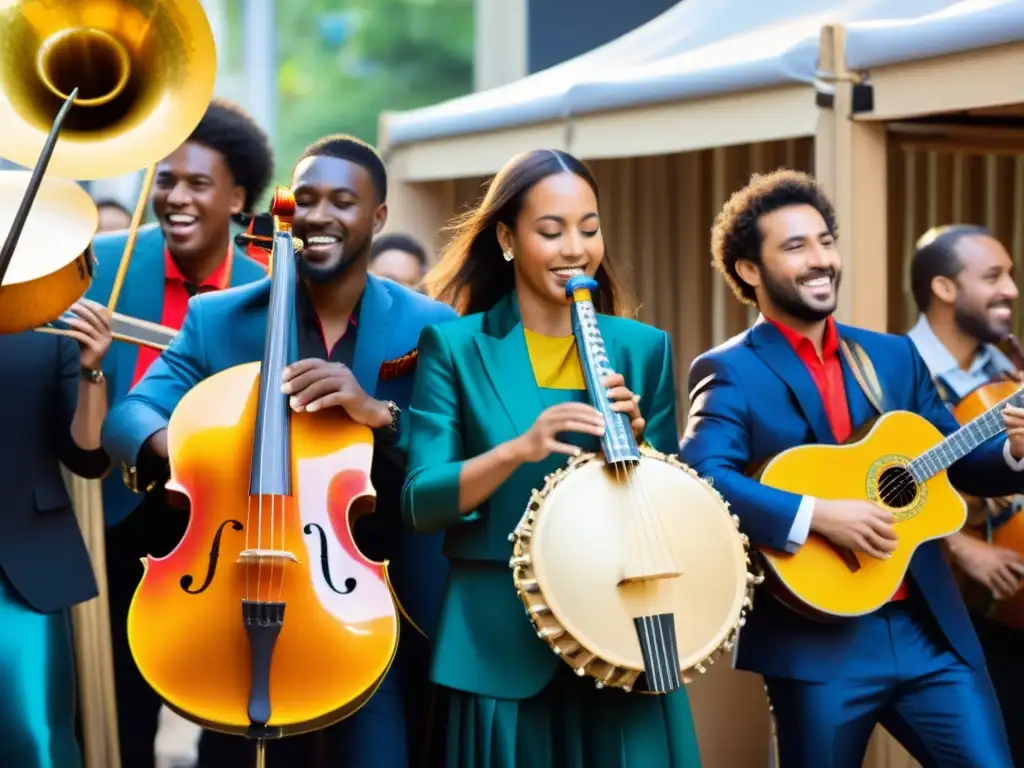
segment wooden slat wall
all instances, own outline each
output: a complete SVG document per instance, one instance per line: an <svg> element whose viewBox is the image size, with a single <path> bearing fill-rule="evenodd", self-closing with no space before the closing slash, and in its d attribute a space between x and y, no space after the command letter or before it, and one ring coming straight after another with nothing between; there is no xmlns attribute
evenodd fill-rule
<svg viewBox="0 0 1024 768"><path fill-rule="evenodd" d="M672 337L678 373L680 415L684 418L687 406L686 382L689 365L697 355L745 329L755 315L735 299L710 263L710 231L716 214L731 194L746 184L752 174L767 172L783 166L813 172L813 138L792 140L721 148L667 156L602 160L591 164L601 189L602 224L610 257L640 302L639 319L668 331Z"/></svg>
<svg viewBox="0 0 1024 768"><path fill-rule="evenodd" d="M958 223L987 226L1011 253L1019 271L1024 262L1024 156L994 155L925 151L899 147L894 143L889 155L889 281L888 312L890 332L903 333L915 322L917 312L910 289L909 270L916 240L932 226ZM1016 319L1018 336L1024 329L1024 315L1018 313Z"/></svg>

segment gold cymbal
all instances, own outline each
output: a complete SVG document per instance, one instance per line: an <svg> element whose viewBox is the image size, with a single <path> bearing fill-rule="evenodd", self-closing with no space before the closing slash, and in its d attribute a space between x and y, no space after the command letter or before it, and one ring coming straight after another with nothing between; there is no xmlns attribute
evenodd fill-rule
<svg viewBox="0 0 1024 768"><path fill-rule="evenodd" d="M82 296L88 288L91 276L88 259L90 244L98 228L98 210L87 192L75 182L61 177L44 176L0 290L0 334L24 331L47 322L58 316ZM0 171L0 234L9 231L31 176L29 171Z"/></svg>
<svg viewBox="0 0 1024 768"><path fill-rule="evenodd" d="M29 168L35 165L57 111L75 86L80 91L65 122L48 168L48 173L81 180L115 177L151 165L177 149L198 123L212 98L216 73L216 51L212 31L200 0L0 0L0 156Z"/></svg>

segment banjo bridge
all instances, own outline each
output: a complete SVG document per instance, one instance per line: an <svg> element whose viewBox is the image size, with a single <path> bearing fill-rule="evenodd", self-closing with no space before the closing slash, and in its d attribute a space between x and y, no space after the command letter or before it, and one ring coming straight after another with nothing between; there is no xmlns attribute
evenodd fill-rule
<svg viewBox="0 0 1024 768"><path fill-rule="evenodd" d="M618 583L618 587L629 584L637 584L649 581L678 578L682 576L682 572L674 570L666 570L660 572L639 574L635 575L624 575Z"/></svg>

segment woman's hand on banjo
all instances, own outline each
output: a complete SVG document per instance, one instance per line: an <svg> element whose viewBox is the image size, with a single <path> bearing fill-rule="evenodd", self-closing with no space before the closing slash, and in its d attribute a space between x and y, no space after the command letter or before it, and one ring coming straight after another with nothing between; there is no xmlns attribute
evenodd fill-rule
<svg viewBox="0 0 1024 768"><path fill-rule="evenodd" d="M635 394L626 387L624 377L619 372L605 377L603 384L607 388L612 410L624 413L628 415L635 438L638 442L642 440L646 424L639 409L640 396Z"/></svg>
<svg viewBox="0 0 1024 768"><path fill-rule="evenodd" d="M556 452L572 456L581 453L579 448L555 439L559 433L572 432L592 435L600 437L604 434L604 420L600 413L589 404L567 402L550 407L539 415L530 430L514 440L517 458L523 462L539 462Z"/></svg>

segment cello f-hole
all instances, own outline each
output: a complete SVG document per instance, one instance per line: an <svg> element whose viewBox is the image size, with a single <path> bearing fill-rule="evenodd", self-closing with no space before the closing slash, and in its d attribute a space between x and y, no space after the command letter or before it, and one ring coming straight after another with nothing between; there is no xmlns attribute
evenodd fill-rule
<svg viewBox="0 0 1024 768"><path fill-rule="evenodd" d="M357 585L356 579L351 577L345 579L344 584L344 589L340 590L335 587L330 570L330 563L328 555L327 537L322 527L316 523L309 523L304 526L303 530L306 535L310 535L314 530L319 534L320 546L320 559L322 572L324 580L331 590L340 595L344 595L352 593L355 589Z"/></svg>
<svg viewBox="0 0 1024 768"><path fill-rule="evenodd" d="M230 525L232 529L239 532L243 530L242 522L232 519L224 521L218 528L214 536L208 558L208 566L205 580L197 590L190 589L194 581L192 576L187 574L181 577L180 586L185 592L195 595L202 593L210 586L214 577L219 556L221 537L226 526Z"/></svg>

